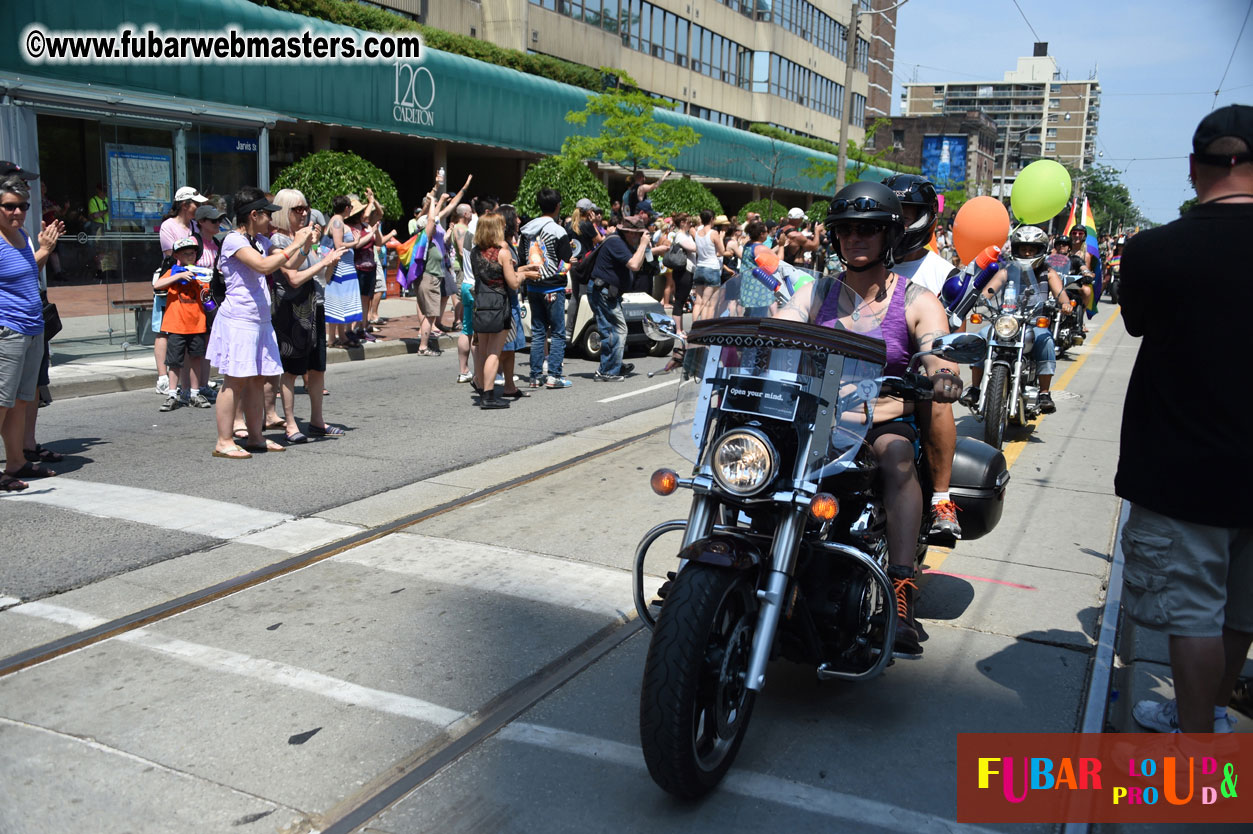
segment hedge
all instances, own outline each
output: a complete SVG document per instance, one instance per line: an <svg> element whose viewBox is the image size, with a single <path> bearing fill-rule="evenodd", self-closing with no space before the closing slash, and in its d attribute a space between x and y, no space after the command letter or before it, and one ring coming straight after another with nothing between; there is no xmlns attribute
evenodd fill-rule
<svg viewBox="0 0 1253 834"><path fill-rule="evenodd" d="M549 156L531 165L527 170L520 184L514 204L521 216L536 217L541 213L535 198L538 191L544 188L556 188L562 195L561 217L572 213L578 200L587 198L608 214L609 194L602 181L581 161L572 161L560 156Z"/></svg>
<svg viewBox="0 0 1253 834"><path fill-rule="evenodd" d="M404 214L394 181L386 172L353 153L322 150L305 157L283 170L270 187L276 192L284 188L293 188L302 192L309 205L323 211L329 219L331 202L336 195L356 194L364 201L366 186L371 187L387 218L398 221Z"/></svg>
<svg viewBox="0 0 1253 834"><path fill-rule="evenodd" d="M746 204L738 211L738 216L741 220L745 220L749 212L759 213L764 220L778 220L785 216L789 209L778 202L763 198Z"/></svg>
<svg viewBox="0 0 1253 834"><path fill-rule="evenodd" d="M703 210L710 210L715 216L724 213L722 205L711 191L704 185L692 179L669 179L662 183L648 195L656 212L661 215L668 216L681 212L689 214L698 214Z"/></svg>
<svg viewBox="0 0 1253 834"><path fill-rule="evenodd" d="M770 125L759 123L754 123L749 126L750 131L766 137L787 142L838 157L839 153L838 145L829 141L796 135ZM849 159L866 164L890 169L902 173L921 174L920 168L886 160L875 160L858 148L851 148L848 154Z"/></svg>

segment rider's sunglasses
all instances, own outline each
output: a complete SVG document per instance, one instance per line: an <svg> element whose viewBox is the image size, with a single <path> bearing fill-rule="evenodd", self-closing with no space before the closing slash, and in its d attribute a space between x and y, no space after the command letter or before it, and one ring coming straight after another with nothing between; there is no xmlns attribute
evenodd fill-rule
<svg viewBox="0 0 1253 834"><path fill-rule="evenodd" d="M864 197L859 197L852 200L843 199L835 200L830 206L830 212L834 214L841 213L851 208L857 211L871 211L885 207L877 201L872 198Z"/></svg>
<svg viewBox="0 0 1253 834"><path fill-rule="evenodd" d="M871 237L883 231L884 225L867 221L860 222L841 222L833 225L833 231L839 237L847 237L855 233L861 237Z"/></svg>

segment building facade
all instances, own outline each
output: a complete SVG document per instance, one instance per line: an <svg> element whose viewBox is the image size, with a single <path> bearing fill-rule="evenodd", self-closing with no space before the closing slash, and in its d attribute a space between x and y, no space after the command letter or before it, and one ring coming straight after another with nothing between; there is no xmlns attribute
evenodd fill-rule
<svg viewBox="0 0 1253 834"><path fill-rule="evenodd" d="M965 190L967 198L992 194L994 178L998 173L999 157L995 155L998 131L995 121L981 111L970 111L959 115L917 116L893 116L889 124L873 135L875 151L890 141L891 149L884 158L885 162L919 167L941 192Z"/></svg>
<svg viewBox="0 0 1253 834"><path fill-rule="evenodd" d="M1038 158L1054 159L1065 165L1080 170L1092 164L1096 156L1096 142L1100 109L1100 83L1095 77L1079 81L1063 79L1054 58L1047 54L1047 43L1036 43L1033 56L1018 58L1017 69L1005 72L1001 81L914 83L904 85L902 109L905 116L960 116L977 109L991 117L997 127L995 180L999 184L1004 169L1004 188L1008 188L1021 168ZM999 195L1002 190L997 186L992 193Z"/></svg>
<svg viewBox="0 0 1253 834"><path fill-rule="evenodd" d="M611 66L625 70L646 91L676 104L679 112L738 129L758 121L801 135L837 142L844 105L848 25L855 1L859 10L853 74L849 137L860 142L869 119L889 115L896 13L870 14L871 0L849 0L837 4L790 0L480 0L378 0L377 4L398 11L439 29L481 38L499 46L543 54L592 67Z"/></svg>

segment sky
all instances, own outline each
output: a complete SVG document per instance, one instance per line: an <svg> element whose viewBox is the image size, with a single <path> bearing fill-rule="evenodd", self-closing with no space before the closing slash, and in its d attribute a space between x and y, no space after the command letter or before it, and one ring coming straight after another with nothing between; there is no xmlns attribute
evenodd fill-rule
<svg viewBox="0 0 1253 834"><path fill-rule="evenodd" d="M894 71L893 114L900 115L903 83L1001 80L1005 71L1015 69L1019 57L1030 56L1035 41L1046 41L1064 79L1087 79L1095 68L1102 92L1097 148L1101 155L1096 162L1117 168L1137 207L1150 219L1163 224L1178 217L1178 205L1196 194L1187 179L1191 137L1198 123L1213 108L1235 103L1253 104L1253 16L1244 24L1253 0L1143 0L1136 2L1089 0L1067 3L1015 0L910 0L899 9ZM875 0L874 7L884 7L884 0ZM1219 95L1214 95L1226 70Z"/></svg>

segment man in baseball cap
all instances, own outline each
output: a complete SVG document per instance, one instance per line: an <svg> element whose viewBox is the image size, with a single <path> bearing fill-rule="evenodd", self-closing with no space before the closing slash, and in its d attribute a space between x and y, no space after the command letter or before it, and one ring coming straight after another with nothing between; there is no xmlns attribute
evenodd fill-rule
<svg viewBox="0 0 1253 834"><path fill-rule="evenodd" d="M787 214L787 218L790 220L802 221L806 219L806 215L803 209L799 207L792 207Z"/></svg>
<svg viewBox="0 0 1253 834"><path fill-rule="evenodd" d="M1247 312L1253 305L1253 283L1247 279L1248 233L1253 223L1253 106L1232 104L1206 115L1194 134L1189 170L1199 202L1179 219L1128 238L1120 261L1121 310L1127 334L1141 338L1126 392L1115 490L1131 506L1121 536L1125 559L1123 606L1130 620L1168 635L1175 700L1136 702L1131 713L1141 727L1160 732L1207 733L1233 731L1226 707L1253 640L1253 538L1249 534L1248 507L1253 504L1253 479L1228 475L1253 469L1253 447L1247 442L1248 400L1240 396L1207 397L1205 408L1179 408L1180 391L1163 380L1186 380L1189 391L1223 391L1241 373L1248 344ZM1179 276L1195 282L1197 297L1212 300L1203 316L1180 315ZM1205 362L1198 362L1183 345L1204 345ZM1170 454L1162 455L1162 439L1169 438ZM1208 461L1223 460L1220 473Z"/></svg>

